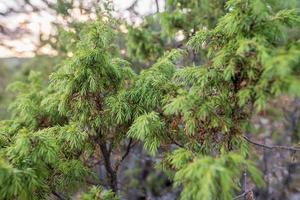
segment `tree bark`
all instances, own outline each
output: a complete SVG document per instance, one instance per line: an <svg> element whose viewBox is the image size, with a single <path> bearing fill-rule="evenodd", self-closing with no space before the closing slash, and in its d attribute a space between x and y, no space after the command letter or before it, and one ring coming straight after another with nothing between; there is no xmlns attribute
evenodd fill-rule
<svg viewBox="0 0 300 200"><path fill-rule="evenodd" d="M113 169L112 164L111 166L110 153L108 150L106 143L100 140L99 145L104 161L104 165L107 172L107 177L109 181L109 185L113 192L117 193L118 189L117 182L117 171Z"/></svg>

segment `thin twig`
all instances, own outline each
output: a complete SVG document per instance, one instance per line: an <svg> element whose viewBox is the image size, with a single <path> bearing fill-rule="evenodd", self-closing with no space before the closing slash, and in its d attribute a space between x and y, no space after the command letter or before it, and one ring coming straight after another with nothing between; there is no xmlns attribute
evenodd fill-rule
<svg viewBox="0 0 300 200"><path fill-rule="evenodd" d="M241 198L245 196L254 189L252 188L248 190L237 196L232 199L235 200L236 200Z"/></svg>
<svg viewBox="0 0 300 200"><path fill-rule="evenodd" d="M131 149L134 145L135 144L132 145L133 140L131 137L127 146L126 150L121 159L121 162L126 158L129 153Z"/></svg>
<svg viewBox="0 0 300 200"><path fill-rule="evenodd" d="M52 191L52 194L58 198L60 200L64 200L68 199L65 197L63 197L65 196L59 193L60 192Z"/></svg>
<svg viewBox="0 0 300 200"><path fill-rule="evenodd" d="M90 185L96 185L100 186L99 185L104 187L108 186L102 183L102 182L90 179L86 179L85 182Z"/></svg>
<svg viewBox="0 0 300 200"><path fill-rule="evenodd" d="M295 147L281 146L277 145L273 146L266 145L264 144L258 143L249 139L247 136L242 136L246 141L252 144L266 149L273 150L281 150L296 151L300 151L300 148L299 147Z"/></svg>
<svg viewBox="0 0 300 200"><path fill-rule="evenodd" d="M129 145L127 145L125 153L123 155L120 160L117 161L115 165L115 169L118 170L118 169L121 164L129 154L131 149L137 144L137 142L133 143L133 139L131 137L128 144Z"/></svg>
<svg viewBox="0 0 300 200"><path fill-rule="evenodd" d="M166 134L167 136L171 141L172 142L176 145L182 148L184 148L184 145L183 145L179 143L173 138L168 134Z"/></svg>

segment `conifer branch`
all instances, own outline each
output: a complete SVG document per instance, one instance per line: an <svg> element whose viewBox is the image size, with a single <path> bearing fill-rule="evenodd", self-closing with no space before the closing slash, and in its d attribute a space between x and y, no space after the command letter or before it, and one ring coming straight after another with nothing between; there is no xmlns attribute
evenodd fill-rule
<svg viewBox="0 0 300 200"><path fill-rule="evenodd" d="M273 146L262 144L251 140L246 136L242 136L245 140L251 144L267 149L272 150L280 150L295 151L300 151L300 148L299 147L295 147L281 146L277 145Z"/></svg>

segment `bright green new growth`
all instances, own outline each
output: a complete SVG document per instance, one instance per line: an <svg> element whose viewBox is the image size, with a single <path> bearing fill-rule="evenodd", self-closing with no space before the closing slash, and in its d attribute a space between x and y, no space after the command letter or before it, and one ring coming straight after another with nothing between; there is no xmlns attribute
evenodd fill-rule
<svg viewBox="0 0 300 200"><path fill-rule="evenodd" d="M203 48L208 49L208 57L210 61L206 66L185 68L176 72L173 80L182 87L174 98L169 98L168 103L164 107L164 114L180 117L184 133L188 137L194 138L193 145L188 148L197 155L202 153L210 155L195 159L186 165L181 164L181 159L188 160L185 155L182 159L177 152L178 162L171 158L171 164L185 167L175 173L175 181L183 186L182 199L233 199L235 189L238 185L234 177L239 177L243 169L248 170L255 181L259 181L258 177L259 173L253 167L253 163L245 160L244 153L241 144L234 143L235 138L239 140L241 134L244 134L246 125L250 121L254 105L258 111L263 109L269 98L284 93L299 95L299 91L295 89L299 83L299 71L296 66L299 65L299 44L289 45L284 39L285 33L283 27L288 26L299 25L299 14L294 10L283 10L276 13L271 12L269 6L272 5L259 0L253 1L239 1L233 0L226 3L228 13L222 18L214 29L199 31L188 43L195 51ZM229 153L220 153L223 148ZM239 148L242 152L234 153ZM214 158L216 154L221 154Z"/></svg>
<svg viewBox="0 0 300 200"><path fill-rule="evenodd" d="M116 200L120 199L116 197L114 193L110 190L109 191L105 191L102 187L98 187L94 186L89 191L82 195L81 200Z"/></svg>
<svg viewBox="0 0 300 200"><path fill-rule="evenodd" d="M32 72L27 83L15 83L10 88L19 93L11 108L14 119L0 122L0 199L43 199L60 192L69 197L79 188L89 191L80 196L84 199L123 199L119 192L118 171L122 162L130 152L134 142L142 141L144 148L153 156L164 155L160 161L164 169L174 181L174 187L182 187L181 196L183 200L213 199L232 200L240 191L240 178L243 173L248 173L255 184L262 186L261 173L255 168L248 151L248 146L242 137L254 113L263 109L270 99L282 94L299 95L299 78L300 46L298 42L287 40L287 27L299 27L299 13L294 10L277 10L273 8L277 1L251 0L231 0L226 3L226 9L217 9L218 13L227 12L217 23L201 23L196 19L184 26L189 17L202 6L209 8L204 15L211 15L210 1L170 1L166 5L176 11L174 16L163 13L163 20L170 19L163 23L171 33L177 25L191 37L188 44L193 51L208 51L207 62L200 66L182 67L180 63L187 54L182 50L172 50L160 58L151 67L136 74L132 71L128 62L115 57L113 23L96 22L83 25L83 30L78 34L79 40L72 50L73 56L65 60L51 76L49 86L44 86L37 73ZM86 180L95 178L91 164L95 162L105 167L105 179L88 185ZM185 8L197 7L192 13L184 13ZM188 31L194 26L194 30L202 29L195 34ZM130 52L136 54L148 55L144 52ZM217 4L224 1L212 1ZM152 39L147 36L147 42Z"/></svg>
<svg viewBox="0 0 300 200"><path fill-rule="evenodd" d="M143 141L145 149L149 151L152 155L155 155L163 139L163 131L164 125L160 120L158 114L159 113L152 112L148 114L146 114L141 116L136 119L128 132L128 136L139 140Z"/></svg>
<svg viewBox="0 0 300 200"><path fill-rule="evenodd" d="M120 87L126 85L126 79L132 76L132 71L127 69L128 63L122 60L112 58L110 51L111 44L113 40L113 33L107 26L98 23L88 25L84 32L82 34L81 42L79 42L77 47L78 49L73 57L65 63L65 65L52 75L50 86L60 94L60 100L59 109L60 113L70 116L75 120L79 121L83 124L91 124L95 129L104 123L101 112L105 109L103 102L107 96L115 94Z"/></svg>
<svg viewBox="0 0 300 200"><path fill-rule="evenodd" d="M103 133L107 128L109 121L107 107L104 103L107 96L115 94L118 89L130 83L126 80L134 75L128 67L128 63L120 59L113 59L109 52L113 34L107 26L101 23L88 24L83 31L81 40L78 44L74 57L66 61L51 77L51 85L43 90L42 83L39 79L39 74L32 73L29 78L29 83L16 83L10 88L21 92L11 107L14 115L14 121L2 122L1 131L1 162L0 173L1 179L0 197L4 199L37 199L44 198L49 194L63 191L67 194L75 190L85 184L85 179L93 175L86 162L93 151L94 141L90 137L96 134L102 140L109 136Z"/></svg>
<svg viewBox="0 0 300 200"><path fill-rule="evenodd" d="M182 184L184 188L181 194L181 199L185 200L192 199L206 200L207 199L231 199L234 195L235 190L239 190L237 186L239 181L236 177L241 177L244 168L248 170L250 174L259 186L261 186L263 182L262 181L260 172L255 168L252 162L248 161L242 156L238 154L233 153L229 153L216 158L208 156L202 156L199 158L194 158L192 162L187 165L177 168L178 170L175 175L174 179L175 181L175 185L179 185ZM174 157L171 161L176 165L178 165Z"/></svg>
<svg viewBox="0 0 300 200"><path fill-rule="evenodd" d="M30 131L25 128L19 130L2 149L2 157L0 173L1 177L1 191L0 189L1 198L8 199L16 198L23 199L42 198L42 196L52 190L61 190L67 188L72 191L84 182L84 177L88 176L90 172L78 158L82 151L86 148L87 134L83 132L74 124L71 124L63 127L57 126L37 131ZM44 181L51 177L50 181Z"/></svg>

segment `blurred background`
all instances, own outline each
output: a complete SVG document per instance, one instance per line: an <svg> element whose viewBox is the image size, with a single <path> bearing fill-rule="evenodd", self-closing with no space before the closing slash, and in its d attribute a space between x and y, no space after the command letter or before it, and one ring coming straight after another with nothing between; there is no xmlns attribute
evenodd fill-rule
<svg viewBox="0 0 300 200"><path fill-rule="evenodd" d="M48 81L48 77L53 70L57 69L62 61L71 56L77 41L80 40L79 32L84 23L98 19L104 20L114 18L113 28L117 31L116 48L116 54L131 62L134 69L137 72L150 66L166 51L175 48L186 48L186 41L200 29L214 27L218 18L226 13L224 6L227 0L0 0L0 119L6 119L10 118L9 109L9 104L14 98L14 94L6 89L9 84L17 80L25 81L31 70L40 71L46 86ZM272 101L264 112L253 117L253 140L270 145L289 145L300 141L300 99L283 96ZM271 199L276 200L285 199L300 200L300 163L295 162L297 155L293 152L280 152L261 149L257 149L257 159L267 184L266 188L255 191L259 199ZM176 199L179 191L174 191L167 179L159 170L154 170L154 164L155 158L151 158L138 147L134 156L127 161L124 179L128 179L128 197L135 199ZM207 61L204 50L198 53L190 52L186 60L182 60L183 66L197 65ZM300 8L300 0L282 0L281 4L276 5L274 9L291 8ZM289 39L300 39L300 30L289 29ZM136 170L130 170L133 165Z"/></svg>

